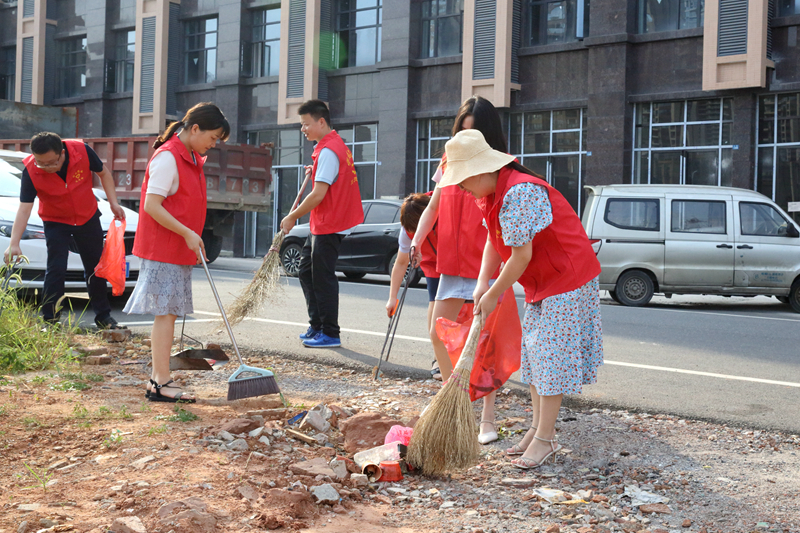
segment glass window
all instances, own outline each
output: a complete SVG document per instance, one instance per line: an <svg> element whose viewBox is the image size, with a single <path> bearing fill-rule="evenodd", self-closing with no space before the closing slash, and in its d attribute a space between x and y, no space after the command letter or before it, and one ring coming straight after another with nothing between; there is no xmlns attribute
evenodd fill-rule
<svg viewBox="0 0 800 533"><path fill-rule="evenodd" d="M381 40L382 0L339 0L337 4L336 29L338 37L335 42L334 49L336 68L356 66L374 65L381 60Z"/></svg>
<svg viewBox="0 0 800 533"><path fill-rule="evenodd" d="M193 20L185 22L185 84L191 84L212 83L216 78L217 30L217 17L207 19Z"/></svg>
<svg viewBox="0 0 800 533"><path fill-rule="evenodd" d="M739 205L740 209L741 231L742 235L773 236L785 236L787 233L789 222L771 205L759 203L741 202Z"/></svg>
<svg viewBox="0 0 800 533"><path fill-rule="evenodd" d="M757 151L755 175L755 187L757 191L774 200L779 206L788 211L788 203L800 201L800 92L759 96L757 128ZM800 212L789 212L796 222L800 222Z"/></svg>
<svg viewBox="0 0 800 533"><path fill-rule="evenodd" d="M15 90L16 49L16 47L5 47L0 49L0 99L7 100L14 100Z"/></svg>
<svg viewBox="0 0 800 533"><path fill-rule="evenodd" d="M704 0L639 0L638 7L638 33L649 33L682 29L703 27L704 5Z"/></svg>
<svg viewBox="0 0 800 533"><path fill-rule="evenodd" d="M256 10L252 12L252 22L250 52L251 56L250 63L251 75L255 77L279 76L280 48L280 7Z"/></svg>
<svg viewBox="0 0 800 533"><path fill-rule="evenodd" d="M422 4L422 32L420 58L453 56L462 53L462 38L463 0L425 0Z"/></svg>
<svg viewBox="0 0 800 533"><path fill-rule="evenodd" d="M381 163L377 162L377 123L337 128L336 130L345 142L352 154L357 175L362 199L373 199L375 195L377 171L377 166ZM359 0L359 3L369 3L369 0Z"/></svg>
<svg viewBox="0 0 800 533"><path fill-rule="evenodd" d="M528 5L529 45L538 45L571 42L581 39L588 34L589 22L589 0L561 0L557 1L541 0L529 0Z"/></svg>
<svg viewBox="0 0 800 533"><path fill-rule="evenodd" d="M678 232L720 234L726 234L726 203L721 201L672 200L671 232Z"/></svg>
<svg viewBox="0 0 800 533"><path fill-rule="evenodd" d="M378 203L373 203L370 208L364 222L366 224L390 224L394 221L398 213L399 207L390 204Z"/></svg>
<svg viewBox="0 0 800 533"><path fill-rule="evenodd" d="M800 14L800 0L778 0L778 16L786 16Z"/></svg>
<svg viewBox="0 0 800 533"><path fill-rule="evenodd" d="M634 111L634 128L633 183L670 184L695 184L731 186L732 146L731 136L733 119L732 98L696 100L672 102L657 102L636 104Z"/></svg>
<svg viewBox="0 0 800 533"><path fill-rule="evenodd" d="M135 30L124 30L115 32L115 45L112 58L107 61L106 65L106 91L116 93L128 92L133 91L134 65L135 53Z"/></svg>
<svg viewBox="0 0 800 533"><path fill-rule="evenodd" d="M522 164L539 175L565 196L576 212L580 213L584 200L582 188L586 154L585 133L585 109L568 109L564 110L512 113L509 121L510 127L509 136L511 153L520 159Z"/></svg>
<svg viewBox="0 0 800 533"><path fill-rule="evenodd" d="M415 192L426 192L432 190L435 186L430 180L436 171L443 155L445 143L450 139L454 117L423 119L417 122L417 143Z"/></svg>
<svg viewBox="0 0 800 533"><path fill-rule="evenodd" d="M78 97L86 86L86 48L87 40L85 36L57 41L58 57L58 65L56 75L56 92L57 98Z"/></svg>
<svg viewBox="0 0 800 533"><path fill-rule="evenodd" d="M607 201L604 219L608 224L622 229L626 229L648 231L659 231L659 200L655 199L615 199L611 198Z"/></svg>

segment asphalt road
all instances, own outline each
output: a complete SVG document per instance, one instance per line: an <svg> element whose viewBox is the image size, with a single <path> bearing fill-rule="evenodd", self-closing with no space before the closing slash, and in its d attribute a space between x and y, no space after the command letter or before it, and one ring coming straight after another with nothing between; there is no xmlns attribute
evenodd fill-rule
<svg viewBox="0 0 800 533"><path fill-rule="evenodd" d="M600 370L598 384L585 387L583 395L567 398L571 402L585 402L654 413L664 413L800 434L800 316L773 298L675 297L671 299L656 297L647 308L628 308L617 304L602 292L602 312L606 363ZM340 277L340 319L343 347L339 349L304 349L297 337L308 325L302 292L296 279L283 278L283 294L264 308L259 318L247 320L235 328L236 341L242 346L309 360L328 360L343 365L376 366L389 322L383 307L388 296L388 276L370 276L354 282ZM427 293L423 285L409 290L386 371L395 375L427 376L433 356L425 330ZM219 321L216 305L202 269L194 270L195 314L187 321L186 332L194 337L226 343L228 335L216 327ZM228 302L245 286L259 263L255 260L220 259L212 265L212 273L223 301ZM125 302L117 302L116 318L138 332L147 333L153 317L124 315L120 311ZM508 386L527 390L515 373ZM517 302L522 313L523 299L520 291Z"/></svg>

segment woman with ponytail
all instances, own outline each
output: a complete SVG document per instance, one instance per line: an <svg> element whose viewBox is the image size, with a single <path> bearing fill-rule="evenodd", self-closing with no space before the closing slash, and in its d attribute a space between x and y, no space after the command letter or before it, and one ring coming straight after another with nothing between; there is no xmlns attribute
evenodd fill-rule
<svg viewBox="0 0 800 533"><path fill-rule="evenodd" d="M151 338L152 372L145 396L151 401L170 402L195 402L194 398L187 395L170 379L169 360L174 334L174 325L177 317L193 312L191 281L192 267L206 258L201 236L206 217L206 183L202 168L205 161L203 155L220 140L226 141L230 133L229 123L217 106L211 103L200 103L191 108L180 122L173 122L154 143L155 152L148 165L142 186L138 227L134 243L133 253L142 259L138 282L124 310L128 313L155 315Z"/></svg>

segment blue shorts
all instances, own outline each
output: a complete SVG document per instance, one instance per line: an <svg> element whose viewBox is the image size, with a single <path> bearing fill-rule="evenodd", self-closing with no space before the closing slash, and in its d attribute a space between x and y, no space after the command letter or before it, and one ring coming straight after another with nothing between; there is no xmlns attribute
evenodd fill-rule
<svg viewBox="0 0 800 533"><path fill-rule="evenodd" d="M436 278L426 276L427 289L429 298L429 302L435 301L440 279L440 278L436 277Z"/></svg>

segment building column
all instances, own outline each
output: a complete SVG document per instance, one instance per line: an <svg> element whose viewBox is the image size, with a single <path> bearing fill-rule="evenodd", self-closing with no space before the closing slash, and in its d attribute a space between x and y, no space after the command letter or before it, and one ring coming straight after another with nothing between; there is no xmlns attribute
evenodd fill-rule
<svg viewBox="0 0 800 533"><path fill-rule="evenodd" d="M218 20L217 75L215 102L225 115L230 125L231 132L228 143L245 143L247 138L239 139L240 118L239 111L240 92L239 88L241 43L242 17L246 12L240 0L218 0L219 11Z"/></svg>
<svg viewBox="0 0 800 533"><path fill-rule="evenodd" d="M517 73L517 50L520 42L521 4L520 0L464 0L463 31L462 88L461 96L462 101L474 95L481 96L489 100L498 108L510 108L511 90L520 90Z"/></svg>
<svg viewBox="0 0 800 533"><path fill-rule="evenodd" d="M45 43L47 24L55 26L56 22L52 20L47 20L47 4L45 0L20 0L18 7L17 28L15 101L39 105L45 105Z"/></svg>
<svg viewBox="0 0 800 533"><path fill-rule="evenodd" d="M84 17L87 41L86 52L86 74L87 82L84 91L84 104L80 116L78 135L83 138L103 137L104 133L103 128L103 118L107 104L104 98L106 67L106 42L109 38L113 43L114 33L107 30L106 12L106 3L100 3L88 10Z"/></svg>
<svg viewBox="0 0 800 533"><path fill-rule="evenodd" d="M170 35L170 14L171 10L176 20L180 2L171 0L137 0L136 9L136 43L133 97L132 134L157 134L164 128L167 114L167 93L169 44L176 37Z"/></svg>
<svg viewBox="0 0 800 533"><path fill-rule="evenodd" d="M277 124L292 124L300 122L296 111L304 101L318 98L320 85L320 32L323 19L326 24L331 23L331 0L289 0L281 2L281 25L278 109ZM327 100L327 95L323 95L323 100ZM323 7L326 12L323 17Z"/></svg>

